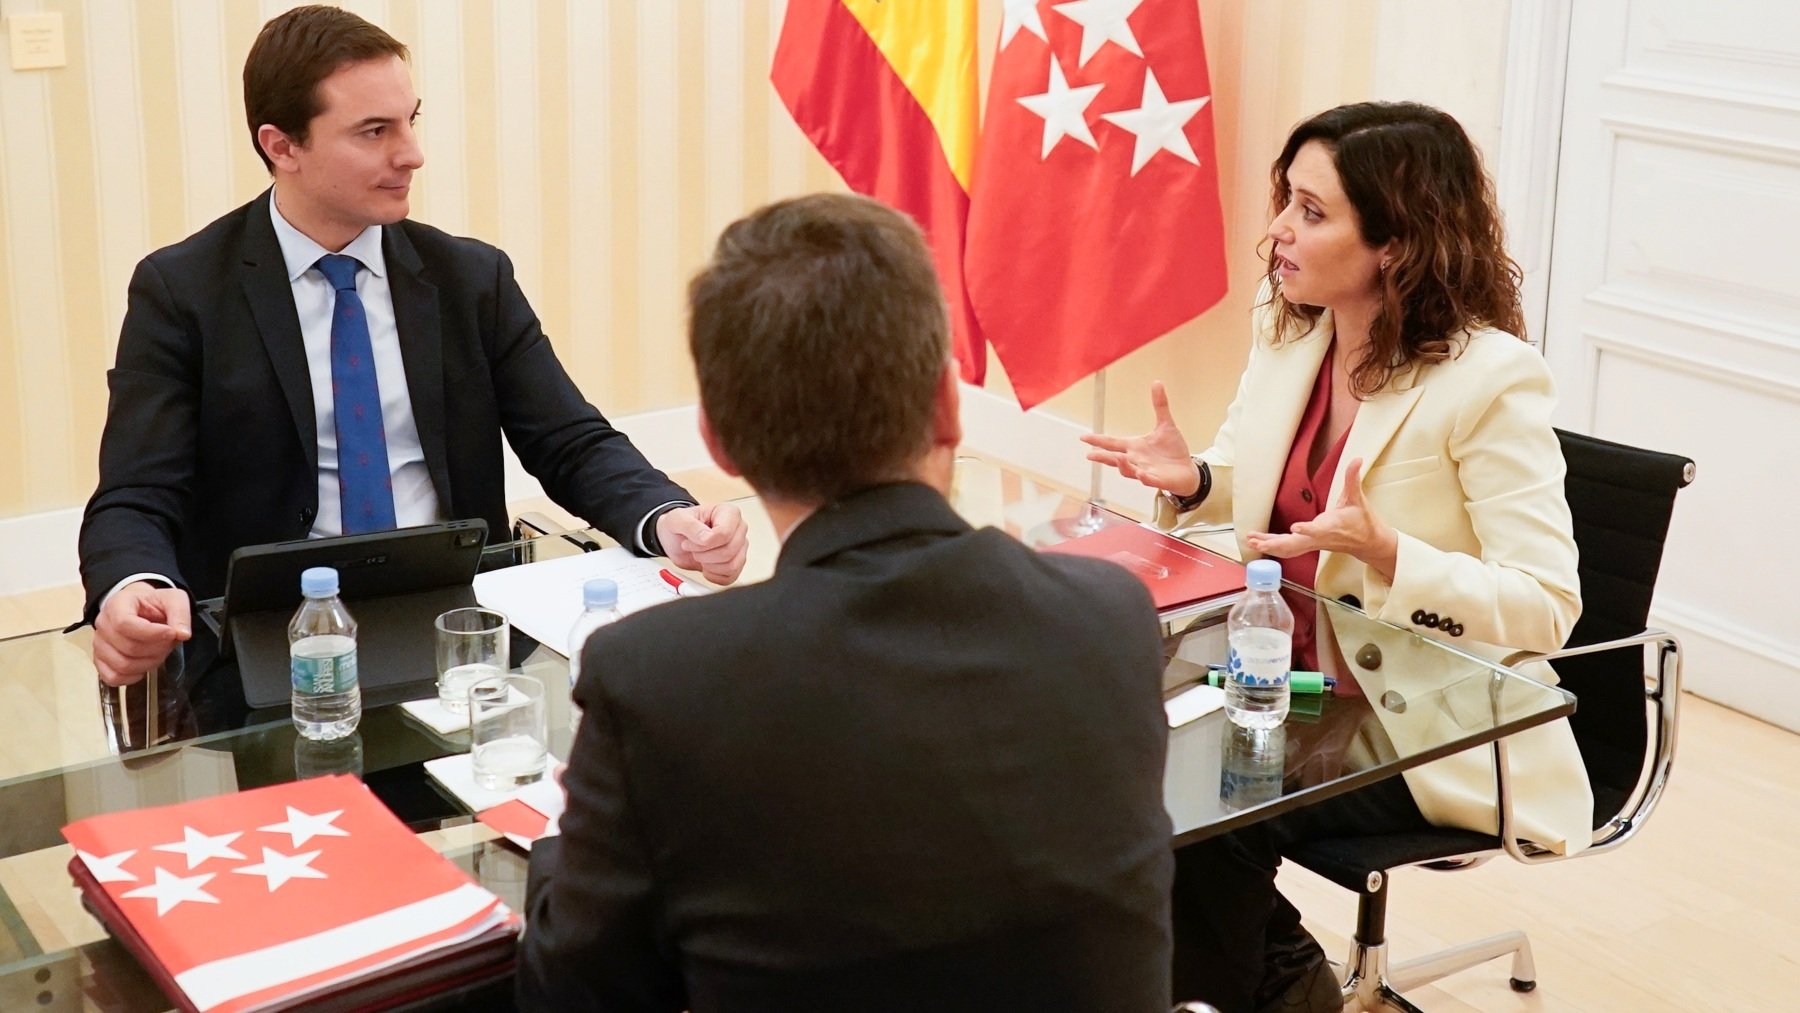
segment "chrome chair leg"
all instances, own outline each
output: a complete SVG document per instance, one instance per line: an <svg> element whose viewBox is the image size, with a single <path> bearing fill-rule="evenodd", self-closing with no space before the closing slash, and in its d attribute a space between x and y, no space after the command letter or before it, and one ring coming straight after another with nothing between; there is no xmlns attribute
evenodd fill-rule
<svg viewBox="0 0 1800 1013"><path fill-rule="evenodd" d="M1535 968L1528 939L1523 931L1511 931L1394 965L1389 972L1389 981L1394 988L1404 990L1433 981L1506 955L1512 954L1511 985L1514 991L1527 992L1535 988Z"/></svg>
<svg viewBox="0 0 1800 1013"><path fill-rule="evenodd" d="M1378 1005L1371 1008L1382 1010L1389 1010L1395 1013L1424 1013L1421 1009L1407 1000L1391 987L1382 984L1377 991Z"/></svg>
<svg viewBox="0 0 1800 1013"><path fill-rule="evenodd" d="M1388 882L1385 873L1372 873L1359 903L1357 928L1348 959L1342 967L1341 992L1347 1011L1395 1010L1404 1013L1416 1013L1417 1009L1400 992L1433 981L1511 953L1513 958L1511 986L1517 992L1527 992L1535 988L1535 970L1528 939L1522 931L1508 932L1389 967L1385 929L1385 916Z"/></svg>
<svg viewBox="0 0 1800 1013"><path fill-rule="evenodd" d="M1370 945L1355 941L1341 986L1345 1013L1387 1011L1398 1013L1423 1013L1403 996L1388 982L1386 974L1386 943Z"/></svg>
<svg viewBox="0 0 1800 1013"><path fill-rule="evenodd" d="M1341 988L1346 1013L1354 1011L1377 1011L1386 1009L1413 1010L1412 1006L1390 987L1386 979L1386 965L1387 949L1385 941L1372 944L1359 939L1353 941L1350 955L1344 967Z"/></svg>

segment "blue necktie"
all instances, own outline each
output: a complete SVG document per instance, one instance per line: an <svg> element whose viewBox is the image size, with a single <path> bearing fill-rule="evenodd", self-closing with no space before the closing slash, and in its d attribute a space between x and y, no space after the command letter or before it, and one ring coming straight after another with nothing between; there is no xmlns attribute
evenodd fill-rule
<svg viewBox="0 0 1800 1013"><path fill-rule="evenodd" d="M364 308L354 286L360 263L352 257L333 254L321 258L316 266L337 291L332 316L330 349L342 532L348 534L393 528L396 523L379 388Z"/></svg>

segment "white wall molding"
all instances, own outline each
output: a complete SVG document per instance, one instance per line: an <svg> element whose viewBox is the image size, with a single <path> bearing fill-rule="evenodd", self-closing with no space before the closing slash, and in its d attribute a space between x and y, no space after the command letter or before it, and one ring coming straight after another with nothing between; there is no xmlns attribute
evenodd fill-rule
<svg viewBox="0 0 1800 1013"><path fill-rule="evenodd" d="M1662 123L1625 116L1605 116L1600 119L1616 137L1644 141L1702 152L1735 156L1790 166L1800 165L1800 146L1774 143L1755 137L1718 132L1690 130L1670 123Z"/></svg>
<svg viewBox="0 0 1800 1013"><path fill-rule="evenodd" d="M1604 86L1643 93L1658 99L1696 99L1738 106L1753 110L1786 113L1800 113L1800 103L1780 94L1725 87L1684 78L1676 78L1634 69L1623 69L1608 75L1604 81Z"/></svg>
<svg viewBox="0 0 1800 1013"><path fill-rule="evenodd" d="M1545 336L1552 232L1562 127L1571 0L1513 0L1508 38L1500 142L1494 168L1497 192L1507 228L1509 249L1525 272L1523 295L1528 337L1541 344Z"/></svg>
<svg viewBox="0 0 1800 1013"><path fill-rule="evenodd" d="M1090 431L1086 425L1039 410L1022 411L1014 400L963 383L961 390L961 413L965 447L1086 493L1090 486L1091 471L1080 436ZM1101 490L1104 500L1135 512L1148 513L1152 494L1137 482L1123 478L1110 469L1104 469Z"/></svg>
<svg viewBox="0 0 1800 1013"><path fill-rule="evenodd" d="M699 434L697 405L687 405L615 417L609 420L614 427L628 435L633 443L654 466L666 472L674 472L713 465ZM505 492L508 503L544 496L542 486L525 470L508 445L503 445L505 464Z"/></svg>
<svg viewBox="0 0 1800 1013"><path fill-rule="evenodd" d="M1800 645L1784 644L1758 632L1698 608L1673 602L1653 607L1650 624L1667 630L1682 640L1684 687L1698 695L1795 731L1800 731L1800 699L1793 694L1794 658L1800 651Z"/></svg>
<svg viewBox="0 0 1800 1013"><path fill-rule="evenodd" d="M77 507L0 519L0 558L7 559L7 566L0 569L0 595L8 595L74 583L79 580L77 541L83 509Z"/></svg>
<svg viewBox="0 0 1800 1013"><path fill-rule="evenodd" d="M77 541L83 508L74 507L0 520L0 556L9 562L0 572L0 596L71 584L79 581ZM697 431L697 409L692 405L624 416L611 420L659 469L674 472L712 464ZM506 451L506 495L509 502L543 495L541 486L523 468L507 446Z"/></svg>
<svg viewBox="0 0 1800 1013"><path fill-rule="evenodd" d="M1800 355L1800 334L1778 331L1762 326L1756 321L1744 317L1722 315L1715 309L1669 299L1636 285L1609 283L1589 293L1585 302L1597 307L1647 320L1695 329L1745 345Z"/></svg>
<svg viewBox="0 0 1800 1013"><path fill-rule="evenodd" d="M1647 345L1637 340L1628 340L1593 329L1583 332L1592 347L1607 354L1635 360L1672 371L1687 377L1702 377L1732 387L1800 403L1800 385L1780 378L1749 370L1730 363Z"/></svg>

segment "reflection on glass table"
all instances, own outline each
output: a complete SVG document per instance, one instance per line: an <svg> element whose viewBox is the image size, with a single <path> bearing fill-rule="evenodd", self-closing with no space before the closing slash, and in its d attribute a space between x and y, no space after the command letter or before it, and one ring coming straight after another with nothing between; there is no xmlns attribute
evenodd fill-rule
<svg viewBox="0 0 1800 1013"><path fill-rule="evenodd" d="M1164 786L1165 803L1173 819L1178 844L1202 839L1328 798L1434 760L1570 714L1576 703L1570 694L1412 632L1376 620L1341 603L1302 591L1318 610L1322 668L1337 686L1322 694L1293 694L1286 722L1261 736L1233 727L1220 709L1171 731ZM1167 694L1181 693L1208 664L1224 661L1224 643L1209 629L1175 634L1165 644L1173 674Z"/></svg>
<svg viewBox="0 0 1800 1013"><path fill-rule="evenodd" d="M162 1010L168 1004L136 963L73 899L59 827L84 816L231 792L326 773L354 773L426 840L516 907L523 902L525 858L473 819L423 774L422 761L469 750L468 731L439 734L392 705L368 708L356 736L332 744L301 741L284 715L225 730L208 730L169 678L155 678L123 691L95 688L84 632L53 631L0 641L0 691L22 706L13 716L22 729L0 752L0 922L0 1008ZM1327 600L1319 600L1322 666L1339 680L1335 694L1296 699L1285 724L1258 739L1237 735L1219 712L1171 731L1164 787L1178 842L1198 839L1318 800L1573 711L1570 695ZM1055 534L1054 519L1086 516L1087 504L1053 486L984 461L959 461L953 503L973 524L995 526L1038 546ZM566 759L573 732L566 659L540 645L512 656L514 672L543 684L550 753ZM1169 686L1224 656L1218 611L1168 619ZM594 531L550 529L536 537L488 547L483 566L503 566L581 552L604 542ZM743 501L753 543L744 580L764 579L772 571L780 545L755 501ZM1103 525L1136 523L1112 511L1098 511Z"/></svg>

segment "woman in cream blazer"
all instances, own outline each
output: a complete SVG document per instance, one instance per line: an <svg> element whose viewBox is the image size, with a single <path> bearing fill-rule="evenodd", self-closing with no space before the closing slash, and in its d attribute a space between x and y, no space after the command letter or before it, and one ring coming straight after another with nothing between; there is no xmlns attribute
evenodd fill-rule
<svg viewBox="0 0 1800 1013"><path fill-rule="evenodd" d="M1348 552L1321 550L1314 589L1323 597L1354 600L1372 617L1496 661L1519 650L1548 651L1562 647L1580 611L1575 548L1563 488L1564 462L1549 418L1555 399L1549 370L1535 349L1504 331L1482 328L1456 336L1457 355L1398 379L1360 405L1348 432L1328 502L1355 501L1395 531L1397 557L1391 579ZM1211 471L1211 492L1195 510L1178 514L1167 497L1157 497L1156 523L1165 528L1212 521L1233 523L1245 559L1261 557L1276 492L1291 440L1334 330L1329 310L1303 337L1270 347L1266 306L1249 364L1214 444L1200 455ZM1508 748L1516 819L1523 833L1538 844L1575 852L1591 839L1592 795L1566 719L1517 734ZM1491 750L1482 747L1404 773L1421 813L1434 824L1495 833L1497 823ZM1364 630L1336 646L1367 697L1378 701L1388 689L1414 700L1439 687L1412 681L1402 659L1403 634L1376 645L1388 662L1373 670L1358 665ZM1424 734L1400 715L1376 708L1397 747L1406 752L1405 736ZM1363 461L1359 485L1346 490L1347 470ZM1526 673L1553 684L1556 674L1545 664Z"/></svg>
<svg viewBox="0 0 1800 1013"><path fill-rule="evenodd" d="M1489 659L1561 647L1581 611L1571 519L1563 493L1564 464L1551 422L1554 388L1542 357L1522 340L1517 267L1504 253L1497 210L1474 148L1452 117L1415 104L1364 103L1323 112L1296 127L1275 164L1267 278L1257 301L1251 358L1213 446L1191 457L1159 383L1151 391L1157 426L1133 438L1090 435L1090 458L1158 490L1157 523L1232 522L1245 559L1275 556L1295 580L1294 560L1316 561L1312 586L1398 628L1371 652L1367 625L1321 645L1322 664L1342 666L1373 701L1394 690L1410 701L1445 691L1444 706L1375 710L1402 753L1436 721L1457 719L1443 664L1407 665L1408 629ZM1314 1005L1304 1005L1307 985L1277 975L1283 915L1261 912L1255 890L1237 892L1230 917L1214 914L1216 940L1184 948L1182 874L1194 871L1186 861L1176 883L1177 981L1203 981L1215 994L1177 994L1232 1008L1337 1008L1331 984L1312 981ZM1566 720L1513 736L1508 754L1518 825L1537 844L1574 852L1591 839L1592 792ZM1413 769L1404 775L1418 821L1493 832L1497 823L1491 751L1484 747ZM1254 928L1258 915L1268 922L1267 967L1253 954L1231 954L1229 933ZM1279 498L1292 516L1299 486L1314 517L1271 532ZM1234 967L1183 975L1183 949ZM1378 833L1385 827L1365 824L1334 829ZM1531 675L1554 682L1554 673L1542 665Z"/></svg>

